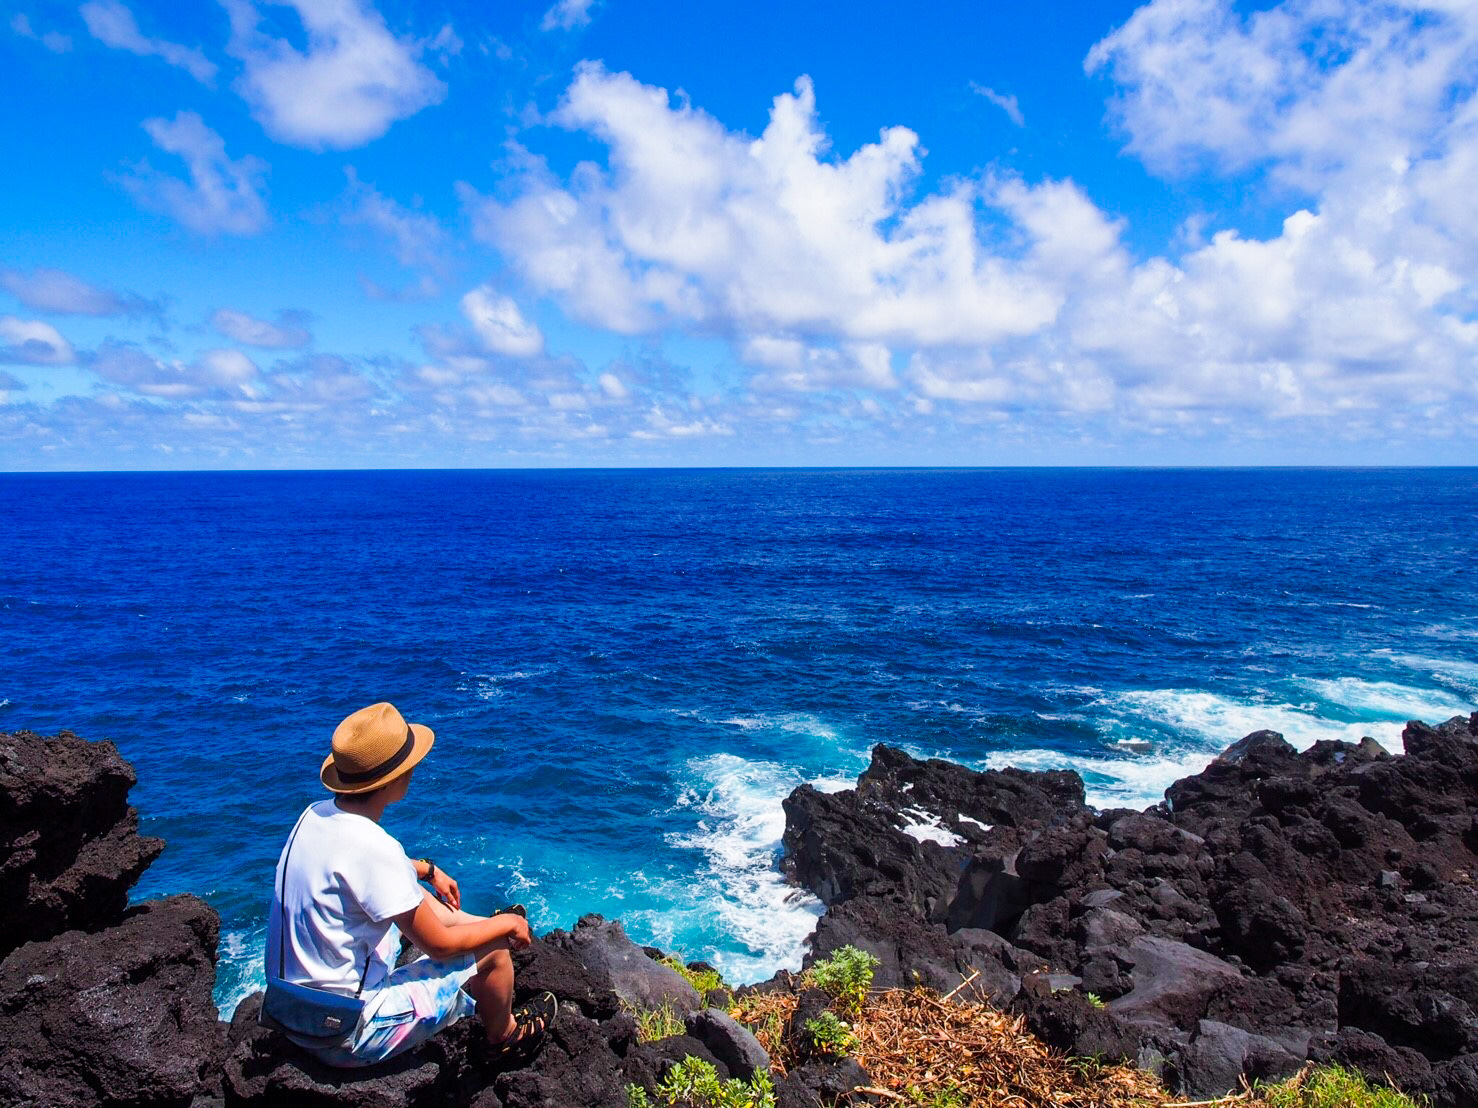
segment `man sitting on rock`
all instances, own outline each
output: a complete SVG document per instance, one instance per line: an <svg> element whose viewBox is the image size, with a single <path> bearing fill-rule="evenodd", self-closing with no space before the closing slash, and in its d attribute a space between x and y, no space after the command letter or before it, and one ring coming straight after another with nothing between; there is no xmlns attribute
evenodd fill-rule
<svg viewBox="0 0 1478 1108"><path fill-rule="evenodd" d="M310 806L298 820L279 859L269 920L266 966L268 978L364 1000L362 1016L339 1042L301 1036L284 1027L289 1036L331 1066L361 1066L383 1061L418 1045L475 1009L496 1052L521 1053L536 1046L556 1018L555 998L547 993L515 1012L511 1008L514 974L510 951L527 947L532 940L527 920L512 912L483 918L460 911L459 883L427 859L410 860L396 839L379 825L386 807L406 797L414 768L431 749L435 735L426 725L409 724L390 703L377 703L348 715L333 733L331 755L322 763L321 782L336 795ZM424 956L392 970L398 948L397 928ZM417 882L431 884L435 898Z"/></svg>

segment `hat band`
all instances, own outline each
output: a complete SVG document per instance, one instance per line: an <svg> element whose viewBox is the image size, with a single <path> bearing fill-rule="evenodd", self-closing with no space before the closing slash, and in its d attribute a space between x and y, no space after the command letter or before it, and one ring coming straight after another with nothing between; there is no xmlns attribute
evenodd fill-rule
<svg viewBox="0 0 1478 1108"><path fill-rule="evenodd" d="M392 772L404 763L410 756L414 749L415 742L413 730L408 726L404 742L400 750L378 766L365 771L355 772L338 771L338 776L341 782L350 785L363 783Z"/></svg>

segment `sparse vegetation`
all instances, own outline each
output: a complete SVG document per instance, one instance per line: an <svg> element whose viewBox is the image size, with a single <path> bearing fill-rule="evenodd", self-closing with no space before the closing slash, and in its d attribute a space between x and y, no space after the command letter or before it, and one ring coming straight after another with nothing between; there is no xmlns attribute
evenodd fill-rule
<svg viewBox="0 0 1478 1108"><path fill-rule="evenodd" d="M818 1016L805 1021L804 1027L811 1040L814 1047L818 1052L838 1057L846 1056L855 1046L856 1040L849 1025L838 1017L833 1011L822 1011Z"/></svg>
<svg viewBox="0 0 1478 1108"><path fill-rule="evenodd" d="M684 1023L668 1002L653 1008L642 1008L629 1005L622 1006L636 1018L638 1033L638 1041L649 1042L684 1034L686 1030Z"/></svg>
<svg viewBox="0 0 1478 1108"><path fill-rule="evenodd" d="M1131 1065L1114 1065L1093 1057L1064 1057L1027 1032L1023 1019L992 1008L978 990L954 1000L924 988L883 990L867 995L865 984L859 1011L844 1020L833 1011L806 1022L805 1029L817 1042L817 1028L826 1017L851 1040L845 1050L873 1077L874 1092L848 1103L899 1103L925 1108L1046 1108L1058 1105L1086 1108L1163 1108L1188 1101L1166 1091L1154 1076ZM1311 1067L1285 1082L1258 1086L1224 1098L1194 1102L1205 1108L1426 1108L1425 1102L1380 1086L1339 1067ZM777 991L744 995L729 1013L750 1029L770 1054L775 1078L781 1078L799 1061L784 1034L799 1002L797 992ZM808 975L807 984L821 984Z"/></svg>
<svg viewBox="0 0 1478 1108"><path fill-rule="evenodd" d="M676 957L670 956L661 960L661 964L673 969L687 980L702 998L714 989L727 988L727 984L716 970L696 970L691 968Z"/></svg>
<svg viewBox="0 0 1478 1108"><path fill-rule="evenodd" d="M873 979L874 972L879 963L876 957L853 946L848 945L837 948L827 959L815 962L805 976L818 987L831 994L846 1013L853 1014L861 1011Z"/></svg>
<svg viewBox="0 0 1478 1108"><path fill-rule="evenodd" d="M1085 993L1085 998L1091 1006L1097 1009L1103 1009L1106 1005L1102 998L1097 994L1091 991Z"/></svg>
<svg viewBox="0 0 1478 1108"><path fill-rule="evenodd" d="M690 1056L673 1065L659 1083L654 1101L641 1086L627 1085L628 1108L653 1108L654 1104L663 1108L775 1108L774 1084L769 1074L760 1071L748 1082L735 1079L721 1080L712 1064L694 1056Z"/></svg>
<svg viewBox="0 0 1478 1108"><path fill-rule="evenodd" d="M1254 1089L1255 1103L1266 1105L1270 1108L1418 1108L1423 1102L1386 1087L1375 1085L1359 1074L1336 1065L1308 1069L1284 1082L1273 1085L1260 1085Z"/></svg>

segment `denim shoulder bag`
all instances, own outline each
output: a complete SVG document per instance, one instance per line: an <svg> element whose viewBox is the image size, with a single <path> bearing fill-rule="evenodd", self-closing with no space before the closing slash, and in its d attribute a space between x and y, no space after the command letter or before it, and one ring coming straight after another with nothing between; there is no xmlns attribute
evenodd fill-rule
<svg viewBox="0 0 1478 1108"><path fill-rule="evenodd" d="M367 952L358 990L350 996L285 980L285 955L288 937L284 899L287 865L296 836L307 813L296 824L283 859L281 884L278 890L280 934L278 964L275 977L269 971L266 992L259 1018L261 1024L325 1047L340 1045L354 1033L361 1019L365 1004L362 994L367 976L371 952Z"/></svg>

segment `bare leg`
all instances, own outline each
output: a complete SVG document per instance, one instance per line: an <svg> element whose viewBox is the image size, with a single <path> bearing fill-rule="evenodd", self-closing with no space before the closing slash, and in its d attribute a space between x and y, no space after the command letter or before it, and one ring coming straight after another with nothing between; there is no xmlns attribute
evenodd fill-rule
<svg viewBox="0 0 1478 1108"><path fill-rule="evenodd" d="M478 1016L483 1021L488 1041L494 1043L501 1042L513 1034L516 1025L511 1013L514 978L514 971L511 957L505 948L479 951L477 958L477 972L464 986L476 1003ZM476 922L486 918L450 908L431 897L431 907L446 925Z"/></svg>
<svg viewBox="0 0 1478 1108"><path fill-rule="evenodd" d="M466 989L475 999L478 1016L483 1021L488 1042L495 1043L503 1041L514 1033L515 1025L511 1012L514 978L512 959L506 949L495 949L484 954L477 962L477 973L466 983Z"/></svg>

